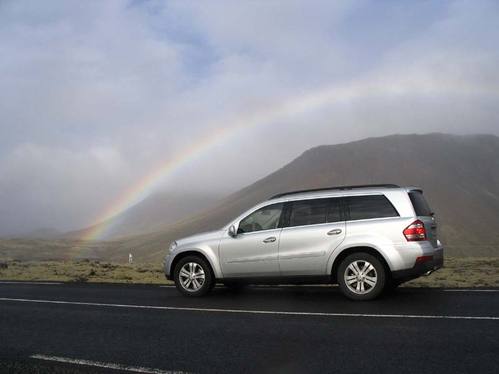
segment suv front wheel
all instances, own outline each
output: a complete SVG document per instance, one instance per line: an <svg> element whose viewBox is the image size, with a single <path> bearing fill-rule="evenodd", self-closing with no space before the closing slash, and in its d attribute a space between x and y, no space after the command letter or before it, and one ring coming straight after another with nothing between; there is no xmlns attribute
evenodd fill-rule
<svg viewBox="0 0 499 374"><path fill-rule="evenodd" d="M211 271L210 265L202 258L198 256L188 256L179 260L174 269L174 281L177 289L183 294L189 296L203 296L213 288L214 282L214 278Z"/></svg>
<svg viewBox="0 0 499 374"><path fill-rule="evenodd" d="M385 287L386 279L386 272L384 267L380 260L371 254L362 252L358 252L347 256L341 263L338 269L337 275L337 279L340 289L344 295L353 300L371 300L379 296Z"/></svg>

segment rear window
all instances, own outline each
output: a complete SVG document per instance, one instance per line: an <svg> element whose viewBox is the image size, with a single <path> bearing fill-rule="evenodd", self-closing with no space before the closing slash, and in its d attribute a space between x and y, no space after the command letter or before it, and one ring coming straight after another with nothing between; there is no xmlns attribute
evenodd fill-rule
<svg viewBox="0 0 499 374"><path fill-rule="evenodd" d="M387 198L383 195L372 195L368 196L355 196L347 197L346 199L349 210L350 220L357 220L378 218L397 217L399 214Z"/></svg>
<svg viewBox="0 0 499 374"><path fill-rule="evenodd" d="M422 193L423 192L417 191L411 191L410 193L409 191L409 196L417 216L431 216L432 212L427 202Z"/></svg>

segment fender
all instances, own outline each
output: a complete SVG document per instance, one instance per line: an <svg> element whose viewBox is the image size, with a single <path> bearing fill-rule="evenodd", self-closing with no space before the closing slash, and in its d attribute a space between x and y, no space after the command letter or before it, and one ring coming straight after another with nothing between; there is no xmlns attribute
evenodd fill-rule
<svg viewBox="0 0 499 374"><path fill-rule="evenodd" d="M223 277L220 265L218 261L217 254L213 252L211 248L207 246L202 246L196 247L184 247L177 251L171 254L172 258L169 262L168 269L168 274L172 274L173 268L172 270L172 265L178 257L180 255L182 255L188 252L200 254L207 259L213 271L215 278L219 279Z"/></svg>
<svg viewBox="0 0 499 374"><path fill-rule="evenodd" d="M384 259L391 271L393 271L404 267L404 262L397 250L395 245L384 237L379 235L373 234L367 236L364 234L362 235L348 236L329 256L326 269L327 274L331 274L335 261L341 253L352 248L359 247L368 247L377 251Z"/></svg>

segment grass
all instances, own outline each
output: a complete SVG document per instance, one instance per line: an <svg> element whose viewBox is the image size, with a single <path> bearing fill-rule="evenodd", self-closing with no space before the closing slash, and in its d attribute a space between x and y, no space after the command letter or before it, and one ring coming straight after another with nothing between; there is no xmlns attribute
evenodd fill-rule
<svg viewBox="0 0 499 374"><path fill-rule="evenodd" d="M62 261L28 262L11 261L5 263L7 268L0 268L0 280L29 281L52 281L90 283L126 283L161 284L169 283L165 278L161 264L139 264L128 265L104 262L83 260L81 261Z"/></svg>
<svg viewBox="0 0 499 374"><path fill-rule="evenodd" d="M458 288L477 287L499 287L499 257L482 257L478 258L446 257L444 267L437 271L426 277L421 277L407 283L403 286L412 287L454 287Z"/></svg>
<svg viewBox="0 0 499 374"><path fill-rule="evenodd" d="M161 263L147 264L120 264L105 262L83 260L81 261L56 261L34 262L7 261L0 264L0 280L25 281L50 281L73 282L106 283L166 284L171 283L165 279ZM427 277L422 277L407 283L403 286L410 287L499 287L499 258L495 257L485 258L447 258L445 260L445 267Z"/></svg>

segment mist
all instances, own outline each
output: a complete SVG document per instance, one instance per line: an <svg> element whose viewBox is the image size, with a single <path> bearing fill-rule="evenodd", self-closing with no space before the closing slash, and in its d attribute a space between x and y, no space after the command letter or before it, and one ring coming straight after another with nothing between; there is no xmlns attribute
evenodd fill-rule
<svg viewBox="0 0 499 374"><path fill-rule="evenodd" d="M19 235L45 226L64 231L90 226L115 199L157 167L207 137L256 116L262 119L252 126L241 126L203 150L164 177L157 190L222 195L238 190L282 166L312 147L392 134L440 132L458 134L487 133L499 135L499 50L496 42L499 36L499 5L495 1L399 2L321 2L289 1L236 3L229 1L204 3L112 1L100 2L56 1L4 1L0 2L0 235Z"/></svg>

